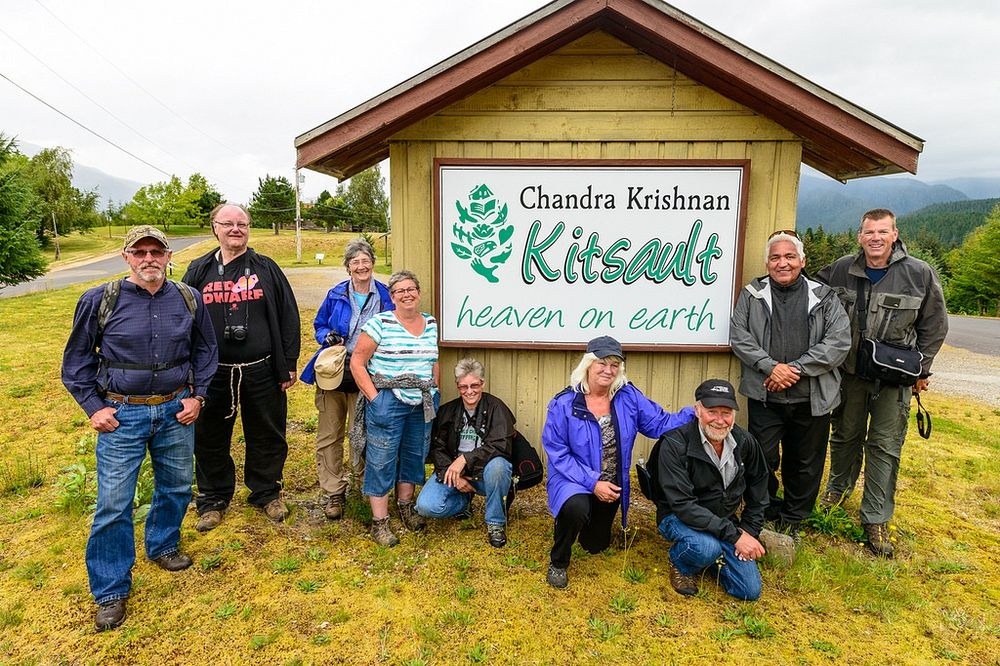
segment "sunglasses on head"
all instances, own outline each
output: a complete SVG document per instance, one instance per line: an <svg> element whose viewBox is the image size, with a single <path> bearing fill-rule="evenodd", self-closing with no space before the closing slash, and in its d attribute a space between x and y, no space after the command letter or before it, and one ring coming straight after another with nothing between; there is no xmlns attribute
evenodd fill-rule
<svg viewBox="0 0 1000 666"><path fill-rule="evenodd" d="M799 238L795 230L793 229L783 229L775 231L769 235L768 240L772 239L776 236L783 234L789 235L797 239Z"/></svg>

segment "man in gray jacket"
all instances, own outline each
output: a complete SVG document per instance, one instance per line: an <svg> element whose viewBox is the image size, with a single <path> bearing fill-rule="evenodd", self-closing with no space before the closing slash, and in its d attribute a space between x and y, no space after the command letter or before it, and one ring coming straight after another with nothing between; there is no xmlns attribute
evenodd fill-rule
<svg viewBox="0 0 1000 666"><path fill-rule="evenodd" d="M851 339L849 318L833 290L803 275L805 260L803 244L793 230L781 230L768 237L765 255L768 276L752 280L740 293L731 322L730 345L743 366L739 392L748 398L748 429L760 443L770 470L768 481L769 503L766 516L777 531L797 535L801 522L810 515L819 493L830 430L831 412L839 403L840 373L838 369L848 354ZM776 473L780 466L783 498L777 497L779 482Z"/></svg>
<svg viewBox="0 0 1000 666"><path fill-rule="evenodd" d="M947 334L948 319L940 281L934 269L926 263L909 255L899 238L893 213L885 209L875 209L863 214L858 235L861 252L841 258L819 272L817 278L829 285L837 292L851 320L852 339L851 350L844 365L842 388L843 402L834 415L830 444L831 471L821 504L828 507L841 503L853 489L864 463L864 487L860 512L869 550L877 556L891 557L894 550L887 526L894 513L894 496L902 446L907 430L911 396L928 388L931 365ZM862 307L867 307L867 337L918 349L923 355L921 376L913 387L885 385L855 376L856 358L862 333L859 326L857 303L860 291Z"/></svg>

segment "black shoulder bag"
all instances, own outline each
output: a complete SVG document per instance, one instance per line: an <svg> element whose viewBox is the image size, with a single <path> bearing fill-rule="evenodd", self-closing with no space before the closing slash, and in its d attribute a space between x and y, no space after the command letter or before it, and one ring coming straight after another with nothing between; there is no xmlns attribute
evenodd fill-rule
<svg viewBox="0 0 1000 666"><path fill-rule="evenodd" d="M513 485L519 490L524 490L533 487L542 481L543 473L542 463L538 454L532 446L520 432L515 431L512 444L511 460L513 471Z"/></svg>
<svg viewBox="0 0 1000 666"><path fill-rule="evenodd" d="M923 354L917 349L883 341L867 335L867 319L868 301L865 295L864 280L858 277L856 310L860 331L859 347L857 351L855 373L858 377L884 385L901 386L913 386L919 378L922 370Z"/></svg>

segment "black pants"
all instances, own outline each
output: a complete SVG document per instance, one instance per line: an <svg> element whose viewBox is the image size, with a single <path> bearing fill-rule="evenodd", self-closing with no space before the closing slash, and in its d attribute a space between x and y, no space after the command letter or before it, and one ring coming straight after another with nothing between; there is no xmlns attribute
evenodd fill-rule
<svg viewBox="0 0 1000 666"><path fill-rule="evenodd" d="M825 461L830 429L830 415L812 416L809 402L778 404L749 400L748 428L760 444L770 471L768 480L769 506L766 515L768 519L794 523L802 521L812 513L819 490ZM776 473L779 467L784 488L783 499L777 499L779 483Z"/></svg>
<svg viewBox="0 0 1000 666"><path fill-rule="evenodd" d="M588 553L596 554L610 546L612 523L620 505L620 500L610 503L602 502L594 494L578 494L570 497L562 506L555 520L554 537L554 544L550 554L551 565L565 569L570 563L572 545L579 539L579 543Z"/></svg>
<svg viewBox="0 0 1000 666"><path fill-rule="evenodd" d="M262 507L280 496L283 470L288 448L285 436L287 415L287 397L275 379L269 361L264 362L242 367L242 379L238 369L220 366L210 385L205 406L195 424L195 463L198 492L195 505L199 514L212 510L223 510L230 504L235 491L235 465L230 451L235 415L227 418L232 410L233 392L239 393L238 411L241 419L246 449L244 471L244 481L251 492L247 501L252 505Z"/></svg>

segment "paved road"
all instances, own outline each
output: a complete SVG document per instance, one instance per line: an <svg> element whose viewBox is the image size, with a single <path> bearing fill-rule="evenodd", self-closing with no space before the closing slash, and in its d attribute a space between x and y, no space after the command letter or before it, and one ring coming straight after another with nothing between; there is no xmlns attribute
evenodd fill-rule
<svg viewBox="0 0 1000 666"><path fill-rule="evenodd" d="M11 297L37 292L62 288L74 284L108 278L118 275L127 270L127 266L119 254L115 253L86 263L52 271L40 278L14 286L0 289L0 298ZM192 236L169 239L174 252L182 250L200 241L207 240L211 236ZM179 279L180 275L175 275L174 279Z"/></svg>
<svg viewBox="0 0 1000 666"><path fill-rule="evenodd" d="M947 345L962 348L976 353L994 356L1000 356L1000 318L978 318L954 315L949 315L949 332L945 341Z"/></svg>

